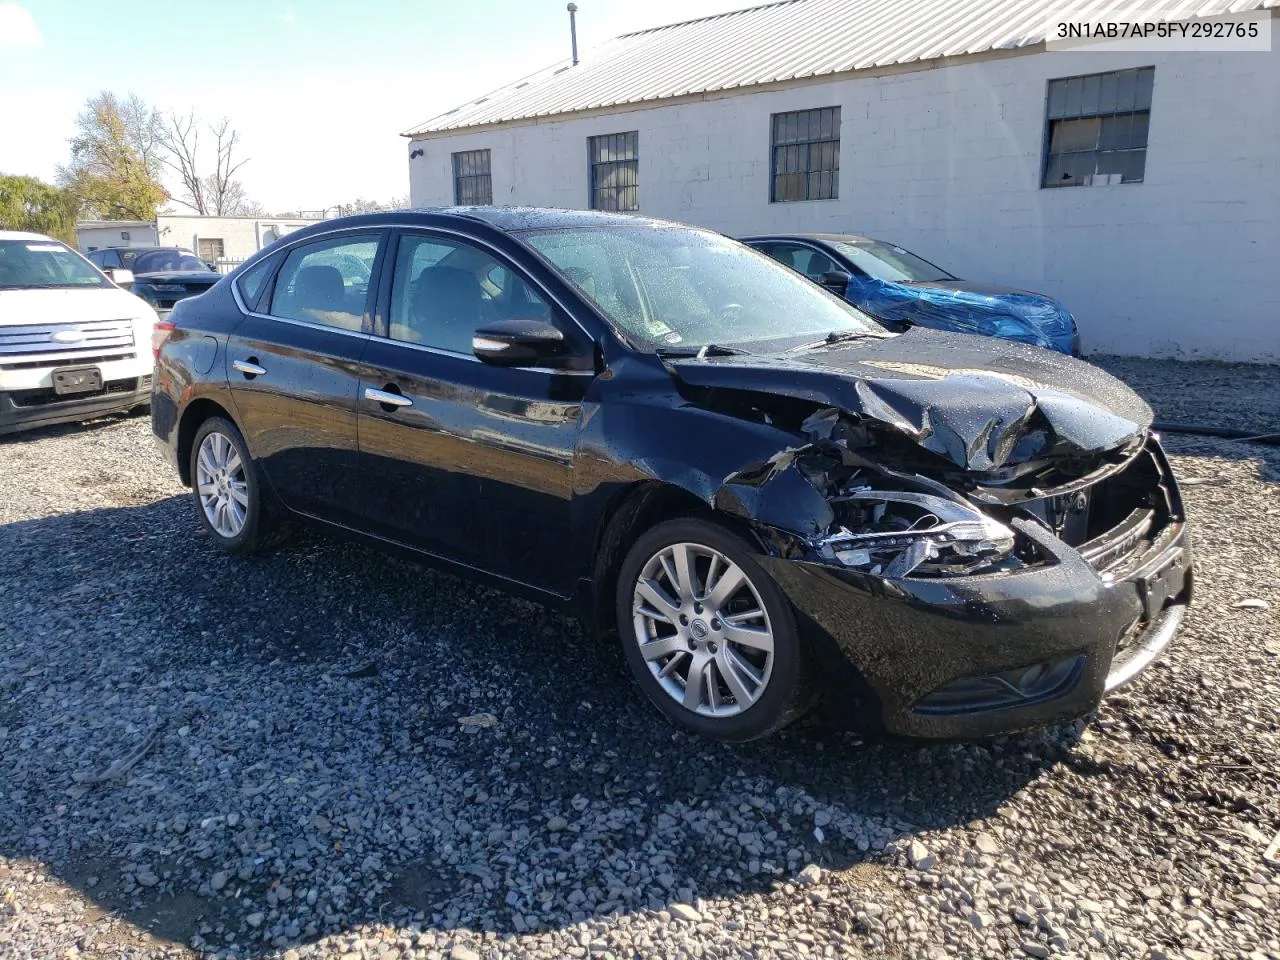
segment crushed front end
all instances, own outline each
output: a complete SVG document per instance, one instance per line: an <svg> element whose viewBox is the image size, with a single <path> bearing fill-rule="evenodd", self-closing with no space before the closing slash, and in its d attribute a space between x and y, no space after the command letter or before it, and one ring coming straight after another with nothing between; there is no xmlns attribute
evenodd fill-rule
<svg viewBox="0 0 1280 960"><path fill-rule="evenodd" d="M755 468L727 478L714 505L749 521L766 550L765 566L787 593L814 648L851 669L856 685L835 683L831 698L861 692L884 729L904 735L949 738L983 736L1076 718L1091 711L1106 693L1129 681L1159 656L1177 630L1192 594L1192 566L1182 501L1159 439L1148 428L1098 414L1110 436L1093 447L1069 433L1081 411L1063 414L1062 398L1044 394L1018 423L999 417L963 424L939 410L925 410L918 433L861 412L818 407L796 429L808 441Z"/></svg>

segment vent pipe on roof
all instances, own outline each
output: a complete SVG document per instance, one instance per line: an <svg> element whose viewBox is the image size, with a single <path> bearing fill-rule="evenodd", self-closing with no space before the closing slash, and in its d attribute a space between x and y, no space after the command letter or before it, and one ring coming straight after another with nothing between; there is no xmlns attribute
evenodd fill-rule
<svg viewBox="0 0 1280 960"><path fill-rule="evenodd" d="M572 56L572 64L576 66L579 62L576 33L576 13L578 8L576 3L570 2L566 8L569 14L571 34Z"/></svg>

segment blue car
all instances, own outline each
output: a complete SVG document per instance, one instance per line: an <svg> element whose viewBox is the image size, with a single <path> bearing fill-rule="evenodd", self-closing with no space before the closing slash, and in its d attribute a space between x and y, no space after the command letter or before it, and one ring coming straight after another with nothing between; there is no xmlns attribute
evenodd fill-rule
<svg viewBox="0 0 1280 960"><path fill-rule="evenodd" d="M963 280L896 245L856 235L816 234L793 234L743 238L743 242L802 273L881 320L998 337L1080 356L1081 342L1076 322L1068 310L1053 298L1032 292Z"/></svg>

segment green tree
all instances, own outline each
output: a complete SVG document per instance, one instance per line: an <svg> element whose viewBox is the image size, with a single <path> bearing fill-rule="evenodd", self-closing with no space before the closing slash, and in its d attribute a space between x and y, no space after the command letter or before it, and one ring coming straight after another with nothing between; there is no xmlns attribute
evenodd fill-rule
<svg viewBox="0 0 1280 960"><path fill-rule="evenodd" d="M74 229L78 204L76 198L69 192L30 176L0 175L0 228L33 232L53 236L73 246L76 241Z"/></svg>
<svg viewBox="0 0 1280 960"><path fill-rule="evenodd" d="M132 96L123 102L108 90L89 98L77 119L77 133L70 141L72 160L58 171L58 182L78 199L81 213L93 217L108 219L152 220L168 196L159 179L158 118L139 98Z"/></svg>

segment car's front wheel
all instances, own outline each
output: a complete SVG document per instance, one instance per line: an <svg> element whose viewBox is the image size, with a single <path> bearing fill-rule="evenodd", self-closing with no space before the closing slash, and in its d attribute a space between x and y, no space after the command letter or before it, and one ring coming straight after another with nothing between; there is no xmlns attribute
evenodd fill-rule
<svg viewBox="0 0 1280 960"><path fill-rule="evenodd" d="M202 423L196 433L191 450L190 472L193 498L198 519L219 549L232 554L249 554L265 547L274 539L276 524L270 515L244 439L234 424L222 417L211 417Z"/></svg>
<svg viewBox="0 0 1280 960"><path fill-rule="evenodd" d="M721 525L697 518L680 518L661 523L639 538L624 559L617 586L618 628L627 662L642 689L664 714L684 728L710 738L733 742L752 740L772 733L800 715L808 702L804 657L791 607L779 588L755 560L757 553L748 543Z"/></svg>

